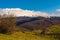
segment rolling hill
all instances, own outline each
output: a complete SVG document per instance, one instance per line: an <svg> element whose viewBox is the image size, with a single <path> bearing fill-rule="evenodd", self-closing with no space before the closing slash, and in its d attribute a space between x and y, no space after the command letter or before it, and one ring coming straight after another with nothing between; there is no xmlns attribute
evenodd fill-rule
<svg viewBox="0 0 60 40"><path fill-rule="evenodd" d="M53 25L60 24L60 17L50 16L52 17L43 17L39 16L37 17L17 17L17 21L16 25L23 28L30 30L35 30L40 29L44 29Z"/></svg>

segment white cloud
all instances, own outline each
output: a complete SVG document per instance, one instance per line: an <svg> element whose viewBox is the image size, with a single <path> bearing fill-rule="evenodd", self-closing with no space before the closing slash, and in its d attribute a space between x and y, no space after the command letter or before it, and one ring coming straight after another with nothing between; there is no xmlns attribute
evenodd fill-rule
<svg viewBox="0 0 60 40"><path fill-rule="evenodd" d="M52 14L54 13L50 14L45 12L37 11L29 10L25 10L18 8L6 8L4 9L0 9L0 14L9 14L7 13L12 14L13 14L17 16L28 16L32 17L33 15L33 17L40 16L46 17L49 16L47 17L54 16L60 16L60 14Z"/></svg>
<svg viewBox="0 0 60 40"><path fill-rule="evenodd" d="M53 16L60 17L60 13L54 13L50 14L50 16Z"/></svg>
<svg viewBox="0 0 60 40"><path fill-rule="evenodd" d="M60 9L55 10L58 12L60 12Z"/></svg>

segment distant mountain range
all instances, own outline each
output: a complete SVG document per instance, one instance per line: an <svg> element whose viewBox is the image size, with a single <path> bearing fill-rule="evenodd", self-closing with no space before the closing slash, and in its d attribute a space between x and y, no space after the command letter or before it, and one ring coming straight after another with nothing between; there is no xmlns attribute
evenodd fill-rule
<svg viewBox="0 0 60 40"><path fill-rule="evenodd" d="M32 30L40 29L44 29L53 25L55 25L60 24L60 17L50 16L52 17L43 17L39 16L37 17L17 17L17 21L16 25L25 29Z"/></svg>

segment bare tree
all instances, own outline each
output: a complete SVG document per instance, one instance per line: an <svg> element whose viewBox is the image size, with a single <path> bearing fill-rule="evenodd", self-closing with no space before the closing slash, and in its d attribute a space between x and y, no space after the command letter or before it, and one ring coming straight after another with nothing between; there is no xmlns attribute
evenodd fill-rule
<svg viewBox="0 0 60 40"><path fill-rule="evenodd" d="M15 16L11 14L12 15L8 15L4 14L3 16L0 16L0 33L5 33L3 34L8 33L13 33L15 29L16 25L16 17Z"/></svg>

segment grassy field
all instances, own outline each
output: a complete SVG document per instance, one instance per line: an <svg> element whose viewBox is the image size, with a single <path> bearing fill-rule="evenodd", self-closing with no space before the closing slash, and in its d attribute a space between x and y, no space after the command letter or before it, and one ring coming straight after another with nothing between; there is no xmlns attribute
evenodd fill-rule
<svg viewBox="0 0 60 40"><path fill-rule="evenodd" d="M21 32L16 32L10 35L4 34L0 34L0 40L53 40L55 39L48 36L45 36L45 37L34 35L34 33L32 32L23 32L25 33Z"/></svg>

